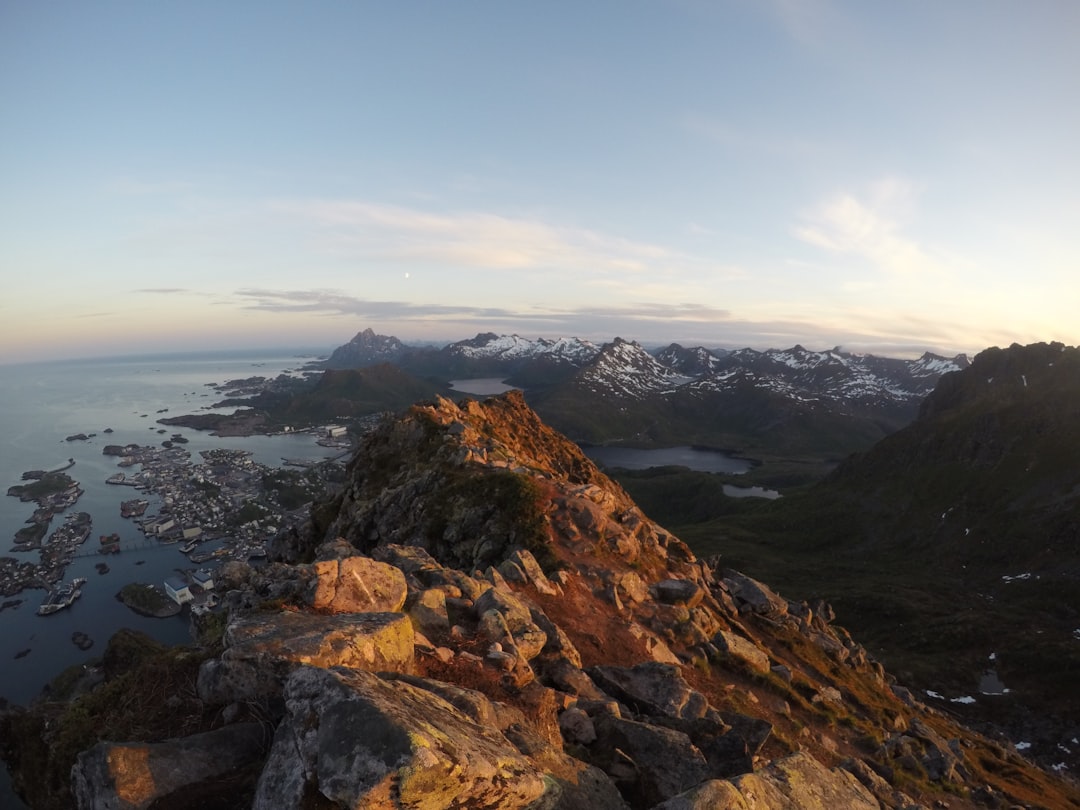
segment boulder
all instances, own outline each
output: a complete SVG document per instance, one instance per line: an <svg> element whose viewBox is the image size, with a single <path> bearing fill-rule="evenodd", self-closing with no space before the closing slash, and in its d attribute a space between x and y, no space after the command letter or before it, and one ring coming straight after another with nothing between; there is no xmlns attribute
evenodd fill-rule
<svg viewBox="0 0 1080 810"><path fill-rule="evenodd" d="M738 606L740 613L753 613L776 618L787 615L789 607L787 601L759 581L731 569L724 571L723 580Z"/></svg>
<svg viewBox="0 0 1080 810"><path fill-rule="evenodd" d="M200 669L197 686L200 699L213 704L230 703L278 693L289 672L301 663L321 667L343 666L370 670L411 671L414 663L414 632L408 616L398 613L344 614L330 616L287 612L254 614L233 618L224 635L225 650L220 658L207 660Z"/></svg>
<svg viewBox="0 0 1080 810"><path fill-rule="evenodd" d="M510 555L509 562L516 564L523 573L526 579L538 592L548 595L558 595L560 591L547 577L531 552L525 549L517 549Z"/></svg>
<svg viewBox="0 0 1080 810"><path fill-rule="evenodd" d="M682 579L666 579L658 582L654 586L656 590L658 600L668 604L683 604L690 608L694 607L702 601L705 591L693 581Z"/></svg>
<svg viewBox="0 0 1080 810"><path fill-rule="evenodd" d="M850 773L840 768L829 769L804 751L775 761L760 771L730 780L747 801L748 806L757 810L835 810L840 807L849 810L879 810L880 805L871 793Z"/></svg>
<svg viewBox="0 0 1080 810"><path fill-rule="evenodd" d="M712 642L721 652L746 665L752 670L762 673L770 672L770 663L768 655L752 642L742 637L726 631L720 630L713 638Z"/></svg>
<svg viewBox="0 0 1080 810"><path fill-rule="evenodd" d="M450 627L445 592L437 587L422 590L407 611L417 631L430 638L438 639L448 635Z"/></svg>
<svg viewBox="0 0 1080 810"><path fill-rule="evenodd" d="M704 716L708 708L708 699L688 685L677 666L655 662L645 662L630 668L610 666L598 666L589 668L587 672L598 687L611 696L628 705L641 714L682 718L698 718Z"/></svg>
<svg viewBox="0 0 1080 810"><path fill-rule="evenodd" d="M684 733L658 726L604 715L595 720L597 739L589 749L593 763L606 772L633 808L650 808L700 783L709 777L708 765L703 755Z"/></svg>
<svg viewBox="0 0 1080 810"><path fill-rule="evenodd" d="M310 604L315 609L338 613L363 613L398 612L402 610L407 596L407 587L404 573L394 566L367 557L355 556L342 559L325 560L314 564L315 576Z"/></svg>
<svg viewBox="0 0 1080 810"><path fill-rule="evenodd" d="M400 680L388 682L369 672L302 667L291 674L284 690L288 712L280 725L256 790L253 810L289 810L316 806L328 808L405 807L426 810L450 807L520 808L539 798L545 791L544 775L501 734L475 722L433 692Z"/></svg>
<svg viewBox="0 0 1080 810"><path fill-rule="evenodd" d="M475 606L476 613L481 617L483 626L498 626L490 617L485 619L485 614L495 610L501 616L516 648L525 660L531 660L539 654L548 641L547 634L536 625L528 605L507 589L499 587L493 587L484 592L476 601ZM502 638L488 637L491 642L502 642Z"/></svg>
<svg viewBox="0 0 1080 810"><path fill-rule="evenodd" d="M704 782L655 806L652 810L752 810L756 808L765 810L757 805L748 804L736 787L730 781L714 779Z"/></svg>
<svg viewBox="0 0 1080 810"><path fill-rule="evenodd" d="M155 743L126 743L102 742L79 754L72 770L72 793L79 810L140 810L172 797L171 806L181 806L184 794L192 800L208 801L215 795L215 790L236 791L245 781L250 785L257 772L251 768L261 761L265 751L266 735L262 726L255 723L244 723L178 739Z"/></svg>

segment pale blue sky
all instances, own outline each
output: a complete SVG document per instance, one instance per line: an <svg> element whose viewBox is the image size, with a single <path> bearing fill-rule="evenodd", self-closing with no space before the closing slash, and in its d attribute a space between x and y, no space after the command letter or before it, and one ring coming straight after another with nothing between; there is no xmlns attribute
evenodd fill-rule
<svg viewBox="0 0 1080 810"><path fill-rule="evenodd" d="M559 2L0 2L0 362L133 351L272 345L335 346L367 326L405 339L456 340L487 331L739 347L834 346L899 356L927 348L951 353L1038 339L1080 343L1080 2L766 0Z"/></svg>

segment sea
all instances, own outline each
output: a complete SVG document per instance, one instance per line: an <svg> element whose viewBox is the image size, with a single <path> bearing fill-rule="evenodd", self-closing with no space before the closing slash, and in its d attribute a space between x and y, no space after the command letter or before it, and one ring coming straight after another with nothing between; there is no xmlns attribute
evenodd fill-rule
<svg viewBox="0 0 1080 810"><path fill-rule="evenodd" d="M10 552L16 531L24 526L36 506L5 494L9 486L21 484L23 471L58 469L74 461L67 473L85 490L78 502L67 511L87 511L94 519L91 534L80 550L94 551L100 535L118 532L124 545L140 544L141 548L106 556L91 554L74 558L63 578L86 577L82 596L69 608L43 618L35 613L47 591L34 588L0 600L22 599L21 604L0 611L0 697L14 704L29 705L48 681L70 666L81 665L102 654L111 635L121 628L134 628L170 645L190 642L188 612L164 620L138 616L115 598L118 591L129 582L160 584L177 569L192 567L177 545L148 544L134 523L120 516L120 501L143 496L151 501L147 515L157 512L154 498L129 487L106 484L106 478L119 471L115 458L101 453L106 444L158 444L178 433L189 439L185 447L197 463L201 449L225 448L249 451L256 462L280 467L285 459L319 459L341 454L339 450L318 446L312 433L220 438L196 430L158 424L157 419L191 413L231 412L211 408L222 396L212 385L253 376L275 377L283 373L300 374L303 366L318 357L313 350L278 350L142 356L26 364L0 365L0 555L37 563L38 552ZM0 769L0 807L23 807L11 792L5 769ZM76 632L88 634L94 645L83 651L71 640ZM59 527L67 512L54 516L49 531ZM102 575L95 566L103 561L110 570ZM88 440L67 440L77 434L87 434Z"/></svg>

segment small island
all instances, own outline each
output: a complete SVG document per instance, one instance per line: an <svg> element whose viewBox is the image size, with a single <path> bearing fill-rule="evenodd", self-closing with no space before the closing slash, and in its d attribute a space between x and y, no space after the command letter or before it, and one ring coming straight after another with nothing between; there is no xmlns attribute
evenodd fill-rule
<svg viewBox="0 0 1080 810"><path fill-rule="evenodd" d="M117 595L117 599L138 614L154 618L165 618L177 615L181 609L180 605L168 597L161 587L142 583L131 583L123 587Z"/></svg>

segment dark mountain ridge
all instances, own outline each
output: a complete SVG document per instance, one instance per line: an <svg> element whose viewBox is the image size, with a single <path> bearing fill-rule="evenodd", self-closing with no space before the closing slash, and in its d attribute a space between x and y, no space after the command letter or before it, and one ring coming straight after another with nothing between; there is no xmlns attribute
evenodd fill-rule
<svg viewBox="0 0 1080 810"><path fill-rule="evenodd" d="M828 594L840 616L876 655L910 682L948 698L974 697L947 707L966 718L1005 729L1014 741L1025 741L1046 765L1080 769L1080 684L1080 351L1055 342L982 351L966 369L946 374L924 402L916 421L848 459L818 484L772 504L748 506L740 514L679 532L695 546L695 538L728 534L740 538L739 564L790 591L806 596ZM1008 687L1006 695L982 694L982 678L989 669Z"/></svg>

